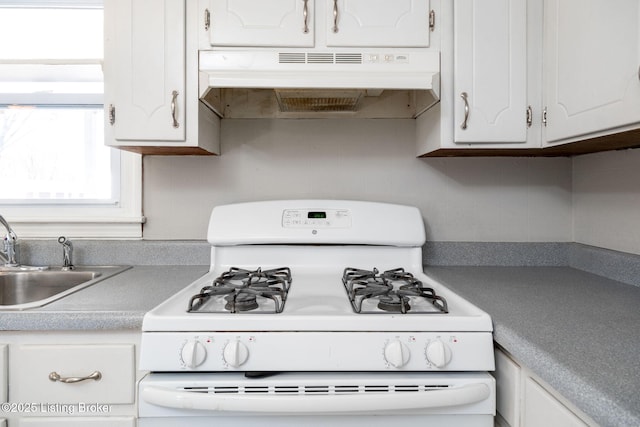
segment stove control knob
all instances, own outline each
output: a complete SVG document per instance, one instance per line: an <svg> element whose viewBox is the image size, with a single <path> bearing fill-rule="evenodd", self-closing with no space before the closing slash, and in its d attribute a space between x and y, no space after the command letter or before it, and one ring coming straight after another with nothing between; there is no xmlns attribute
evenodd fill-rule
<svg viewBox="0 0 640 427"><path fill-rule="evenodd" d="M387 362L391 365L396 368L400 368L408 362L410 358L410 351L408 347L404 344L398 340L390 341L385 347L384 352L384 357Z"/></svg>
<svg viewBox="0 0 640 427"><path fill-rule="evenodd" d="M202 343L195 339L186 342L181 351L181 357L186 366L187 367L192 369L197 367L203 363L206 357L206 349Z"/></svg>
<svg viewBox="0 0 640 427"><path fill-rule="evenodd" d="M437 368L443 368L451 361L452 355L450 348L442 341L439 338L428 343L426 349L426 358L431 364Z"/></svg>
<svg viewBox="0 0 640 427"><path fill-rule="evenodd" d="M229 342L224 348L223 353L224 361L229 365L235 368L240 366L245 363L249 355L249 351L246 345L238 340Z"/></svg>

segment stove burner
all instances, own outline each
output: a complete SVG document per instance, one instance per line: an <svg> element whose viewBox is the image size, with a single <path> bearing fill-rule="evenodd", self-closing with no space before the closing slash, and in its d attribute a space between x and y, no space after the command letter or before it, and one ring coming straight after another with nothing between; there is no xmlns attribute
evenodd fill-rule
<svg viewBox="0 0 640 427"><path fill-rule="evenodd" d="M426 287L410 273L401 268L385 271L380 273L378 269L366 270L351 268L345 268L343 275L343 283L347 292L353 308L356 313L420 313L424 314L435 313L449 313L446 301L431 288Z"/></svg>
<svg viewBox="0 0 640 427"><path fill-rule="evenodd" d="M405 313L411 309L409 302L409 298L405 297L400 297L396 295L389 295L385 296L381 296L377 305L378 308L384 311L388 312L401 313Z"/></svg>
<svg viewBox="0 0 640 427"><path fill-rule="evenodd" d="M254 270L247 270L233 267L215 279L211 285L203 287L200 292L192 297L189 303L188 312L229 312L233 313L253 311L264 313L280 313L283 309L291 282L291 274L290 269L286 267L267 270L258 269Z"/></svg>
<svg viewBox="0 0 640 427"><path fill-rule="evenodd" d="M225 309L233 312L235 310L243 312L254 310L258 308L259 306L257 299L255 295L241 294L234 293L234 294L225 296L224 300L228 302L225 305Z"/></svg>

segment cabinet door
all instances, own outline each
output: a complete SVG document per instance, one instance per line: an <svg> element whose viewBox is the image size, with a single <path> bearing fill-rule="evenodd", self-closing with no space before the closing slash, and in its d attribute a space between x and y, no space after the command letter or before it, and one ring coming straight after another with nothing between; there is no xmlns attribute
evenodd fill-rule
<svg viewBox="0 0 640 427"><path fill-rule="evenodd" d="M545 69L544 82L544 100L547 110L546 142L553 142L640 122L640 83L638 74L640 63L640 29L639 25L640 3L636 0L621 0L613 2L605 0L546 0L544 4L545 15L544 54Z"/></svg>
<svg viewBox="0 0 640 427"><path fill-rule="evenodd" d="M527 7L526 0L455 0L454 5L454 139L456 143L525 143L527 138Z"/></svg>
<svg viewBox="0 0 640 427"><path fill-rule="evenodd" d="M8 371L8 346L3 344L4 345L0 345L0 403L7 402L8 390L8 379L7 375Z"/></svg>
<svg viewBox="0 0 640 427"><path fill-rule="evenodd" d="M32 417L28 418L24 418L19 421L19 426L32 427L135 427L136 423L135 419L131 417L110 417L106 418L94 417L79 417L75 418L69 417L52 417L48 418L40 417Z"/></svg>
<svg viewBox="0 0 640 427"><path fill-rule="evenodd" d="M495 350L496 368L494 375L496 382L496 411L500 417L496 420L496 424L503 425L503 421L509 426L515 427L519 425L520 403L520 388L521 384L520 367L514 362L504 353L499 350Z"/></svg>
<svg viewBox="0 0 640 427"><path fill-rule="evenodd" d="M430 38L429 15L429 0L321 0L326 2L326 16L325 21L327 46L392 47L428 47Z"/></svg>
<svg viewBox="0 0 640 427"><path fill-rule="evenodd" d="M314 46L314 0L211 0L210 7L210 27L209 34L211 46L274 46L307 47Z"/></svg>
<svg viewBox="0 0 640 427"><path fill-rule="evenodd" d="M531 378L527 378L525 382L525 402L523 427L586 427L587 425L576 416L576 415L563 405Z"/></svg>
<svg viewBox="0 0 640 427"><path fill-rule="evenodd" d="M105 100L115 106L113 125L115 140L137 140L184 141L185 135L185 0L105 0L105 59L113 73L109 78L109 90L105 85Z"/></svg>

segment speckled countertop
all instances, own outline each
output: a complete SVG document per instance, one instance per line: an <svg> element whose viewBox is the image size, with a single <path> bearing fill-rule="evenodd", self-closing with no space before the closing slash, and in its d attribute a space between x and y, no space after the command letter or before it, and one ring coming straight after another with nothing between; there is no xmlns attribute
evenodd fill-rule
<svg viewBox="0 0 640 427"><path fill-rule="evenodd" d="M640 426L640 291L640 287L629 285L569 267L427 267L426 273L491 314L494 325L494 337L496 342L594 420L603 426Z"/></svg>
<svg viewBox="0 0 640 427"><path fill-rule="evenodd" d="M145 313L208 271L208 266L170 266L136 266L63 298L42 307L20 311L0 311L0 331L65 330L106 330L141 329L142 320Z"/></svg>

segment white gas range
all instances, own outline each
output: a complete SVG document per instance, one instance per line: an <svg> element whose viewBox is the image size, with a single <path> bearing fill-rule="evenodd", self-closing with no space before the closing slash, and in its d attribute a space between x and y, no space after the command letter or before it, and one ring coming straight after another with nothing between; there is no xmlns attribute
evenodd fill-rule
<svg viewBox="0 0 640 427"><path fill-rule="evenodd" d="M140 384L140 425L180 425L183 417L205 424L214 417L218 425L285 425L296 422L306 425L373 425L369 421L401 416L421 422L431 420L441 425L492 426L495 407L495 385L487 372L494 369L491 317L422 273L422 255L425 233L420 211L412 207L379 203L333 200L294 200L233 204L213 209L207 238L212 245L210 271L144 316L140 368L151 372Z"/></svg>

